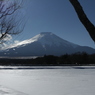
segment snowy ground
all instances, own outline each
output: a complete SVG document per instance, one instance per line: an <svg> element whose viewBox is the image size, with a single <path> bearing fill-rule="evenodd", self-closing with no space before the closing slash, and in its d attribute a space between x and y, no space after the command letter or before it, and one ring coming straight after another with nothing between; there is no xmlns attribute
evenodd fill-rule
<svg viewBox="0 0 95 95"><path fill-rule="evenodd" d="M91 66L93 67L72 67L68 66L70 67L31 67L31 69L28 69L28 67L24 67L24 70L23 67L15 67L10 70L11 69L6 69L8 68L7 67L0 67L0 95L94 95L95 93L95 67ZM21 69L16 69L19 68Z"/></svg>

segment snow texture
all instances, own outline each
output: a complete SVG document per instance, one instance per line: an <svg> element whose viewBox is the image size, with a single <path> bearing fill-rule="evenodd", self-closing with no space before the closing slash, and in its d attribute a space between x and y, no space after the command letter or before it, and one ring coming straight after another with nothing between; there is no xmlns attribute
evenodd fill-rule
<svg viewBox="0 0 95 95"><path fill-rule="evenodd" d="M0 85L4 85L2 86L0 86L0 95L94 95L95 93L95 67L93 66L90 67L86 66L71 66L67 67L61 66L44 67L40 66L42 67L32 67L36 69L28 69L30 70L24 69L18 69L6 70L5 71L4 66L2 70L0 70ZM11 88L13 89L8 89ZM15 66L14 68L16 68ZM43 68L45 69L42 69ZM6 88L7 87L9 88ZM13 90L14 89L16 90ZM27 94L24 94L25 93Z"/></svg>
<svg viewBox="0 0 95 95"><path fill-rule="evenodd" d="M11 89L8 88L0 85L0 95L28 95L26 94L25 94L21 92Z"/></svg>

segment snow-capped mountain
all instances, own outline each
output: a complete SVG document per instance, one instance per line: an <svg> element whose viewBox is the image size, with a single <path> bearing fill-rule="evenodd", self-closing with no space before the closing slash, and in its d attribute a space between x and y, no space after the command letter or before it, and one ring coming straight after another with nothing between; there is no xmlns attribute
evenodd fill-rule
<svg viewBox="0 0 95 95"><path fill-rule="evenodd" d="M77 45L73 43L67 41L61 38L50 32L43 32L39 34L30 39L26 40L23 41L13 45L6 48L7 49L6 52L4 50L3 55L1 52L2 56L36 56L51 55L62 55L67 53L69 54L77 52L86 52L92 54L90 53L95 53L95 49L89 48L91 47L86 47L85 45L85 47Z"/></svg>

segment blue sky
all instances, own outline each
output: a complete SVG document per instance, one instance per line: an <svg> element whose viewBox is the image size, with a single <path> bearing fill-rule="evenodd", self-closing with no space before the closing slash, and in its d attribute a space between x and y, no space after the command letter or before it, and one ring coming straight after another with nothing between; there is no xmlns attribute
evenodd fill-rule
<svg viewBox="0 0 95 95"><path fill-rule="evenodd" d="M93 41L90 37L88 33L84 27L79 20L75 11L73 7L69 1L70 0L25 0L24 7L23 5L22 10L25 16L26 21L27 19L26 25L23 32L14 38L16 40L23 40L28 39L40 33L41 32L51 32L66 40L74 43L80 45L85 46L89 46L95 48L95 45ZM95 24L95 0L79 0L79 1L83 7L85 12L92 23Z"/></svg>

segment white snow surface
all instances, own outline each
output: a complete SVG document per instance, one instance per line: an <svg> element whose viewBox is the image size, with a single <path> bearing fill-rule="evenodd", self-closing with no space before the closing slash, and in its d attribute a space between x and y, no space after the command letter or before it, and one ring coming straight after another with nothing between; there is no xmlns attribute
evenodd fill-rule
<svg viewBox="0 0 95 95"><path fill-rule="evenodd" d="M94 95L95 93L95 67L93 66L88 67L84 66L76 67L72 66L66 67L62 66L46 67L48 66L42 67L43 66L39 67L40 66L36 67L32 67L32 69L16 69L17 67L11 67L15 69L4 69L8 67L0 67L0 68L4 68L2 69L0 69L0 95ZM24 68L23 66L22 68Z"/></svg>
<svg viewBox="0 0 95 95"><path fill-rule="evenodd" d="M22 92L11 89L0 85L0 95L26 95L28 94L22 93Z"/></svg>

